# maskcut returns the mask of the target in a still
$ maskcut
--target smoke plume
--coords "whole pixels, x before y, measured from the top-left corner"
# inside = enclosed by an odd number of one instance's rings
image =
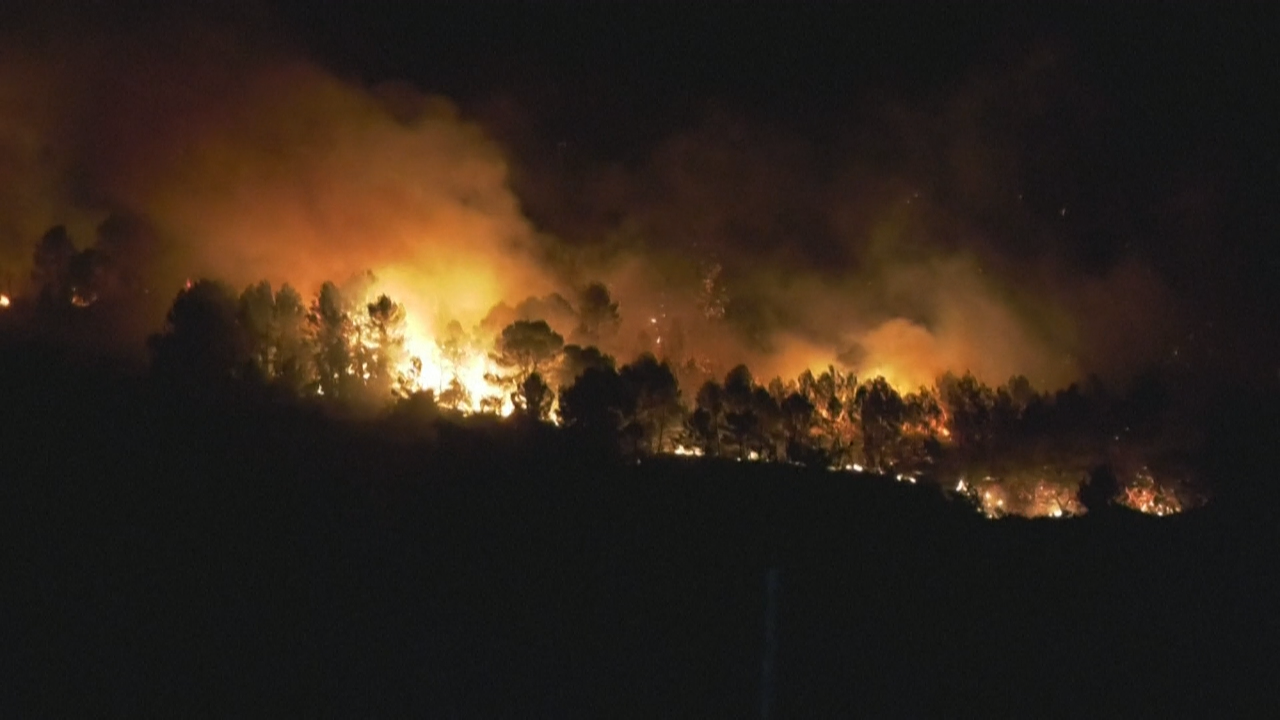
[[[243,285],[263,278],[311,292],[320,282],[370,270],[417,314],[432,318],[441,303],[458,316],[477,321],[497,300],[546,290],[549,285],[533,259],[534,235],[506,181],[506,161],[481,128],[461,118],[452,102],[392,83],[369,88],[341,79],[299,56],[245,42],[221,28],[186,22],[126,32],[82,31],[40,42],[14,42],[0,67],[0,202],[6,209],[0,230],[5,267],[16,277],[24,277],[32,249],[45,228],[65,222],[81,246],[93,243],[94,229],[107,215],[123,213],[145,217],[170,249],[165,271],[152,278],[157,294],[170,301],[185,277],[208,275]]]
[[[718,109],[651,148],[645,161],[623,165],[595,158],[551,163],[534,146],[547,140],[520,131],[520,114],[469,120],[452,101],[398,82],[368,85],[337,76],[294,50],[272,46],[223,24],[185,20],[141,27],[75,27],[7,37],[0,67],[0,258],[12,282],[28,273],[32,248],[46,228],[64,223],[83,246],[111,214],[143,218],[168,252],[151,277],[157,299],[169,302],[184,278],[205,275],[242,285],[265,279],[311,292],[320,282],[370,270],[421,324],[452,317],[475,326],[500,302],[517,309],[528,298],[553,298],[566,336],[573,318],[564,308],[588,282],[603,280],[620,303],[623,325],[606,349],[624,356],[644,349],[679,360],[692,356],[714,372],[743,361],[764,377],[835,365],[915,387],[950,369],[998,383],[1018,373],[1049,389],[1094,372],[1124,375],[1163,352],[1170,299],[1160,280],[1138,258],[1117,256],[1095,266],[1077,262],[1064,239],[1076,231],[1073,180],[1060,140],[1087,137],[1088,108],[1078,87],[1057,90],[1065,75],[1052,59],[1037,55],[1011,71],[976,71],[973,81],[920,110],[882,101],[825,138],[811,138]]]

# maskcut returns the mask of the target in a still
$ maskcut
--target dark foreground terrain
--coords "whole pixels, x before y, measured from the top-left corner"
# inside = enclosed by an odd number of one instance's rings
[[[662,459],[635,465],[587,450],[554,432],[357,422],[227,387],[197,394],[35,356],[0,362],[0,508],[5,547],[2,708],[4,717],[137,716],[742,717],[760,714],[766,631],[766,576],[777,569],[774,711],[790,717],[1217,717],[1276,710],[1277,582],[1271,493],[1236,489],[1200,511],[1162,520],[1126,513],[1064,521],[987,521],[933,488],[787,467]],[[1223,428],[1223,474],[1265,473],[1263,461],[1237,452],[1264,439]]]

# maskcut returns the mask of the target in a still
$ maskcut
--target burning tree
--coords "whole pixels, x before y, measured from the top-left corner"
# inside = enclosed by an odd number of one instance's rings
[[[553,331],[545,321],[517,320],[504,328],[496,343],[492,359],[505,373],[493,373],[491,382],[508,390],[515,406],[540,412],[544,398],[551,395],[550,387],[542,380],[542,372],[552,368],[558,359],[564,344],[563,337]],[[536,382],[530,382],[530,377],[538,375]]]
[[[816,434],[824,440],[826,453],[834,463],[841,465],[853,461],[852,452],[857,437],[856,416],[848,411],[852,408],[857,386],[856,377],[830,366],[816,377],[808,369],[798,377],[797,383],[799,391],[815,406]]]
[[[856,414],[863,441],[863,451],[867,467],[882,471],[893,468],[898,464],[903,428],[907,421],[907,408],[901,397],[884,378],[878,377],[860,386],[855,393],[852,411]]]
[[[342,294],[334,283],[326,282],[322,286],[317,297],[312,303],[307,317],[317,374],[317,390],[322,395],[333,398],[352,398],[358,382],[350,340],[354,326]]]
[[[434,340],[441,359],[441,371],[436,390],[442,404],[447,407],[457,409],[469,405],[472,401],[470,392],[461,380],[461,371],[466,360],[472,351],[470,338],[457,320],[451,320],[446,326],[444,333]]]
[[[1158,515],[1177,512],[1187,505],[1176,487],[1149,470],[1168,457],[1152,442],[1159,427],[1152,413],[1159,403],[1113,397],[1094,383],[1040,394],[1021,376],[993,389],[970,374],[941,376],[935,384],[906,394],[880,375],[863,382],[832,366],[817,375],[807,370],[791,382],[776,378],[762,386],[743,364],[701,385],[688,412],[683,405],[680,378],[669,363],[648,352],[617,370],[614,359],[593,346],[568,345],[545,320],[517,318],[502,329],[487,354],[458,321],[440,322],[438,334],[410,325],[405,309],[385,293],[374,296],[375,280],[367,274],[342,288],[325,282],[309,304],[287,284],[274,293],[266,281],[248,287],[238,296],[214,281],[189,282],[170,307],[163,331],[149,340],[156,374],[210,381],[232,378],[259,379],[331,402],[381,407],[395,398],[435,409],[436,390],[443,405],[464,413],[517,414],[540,421],[555,417],[569,431],[650,453],[702,454],[757,460],[786,460],[811,465],[892,473],[901,480],[934,479],[972,499],[985,514],[1057,517],[1082,513],[1100,501]],[[63,228],[54,228],[41,240],[32,277],[47,303],[73,305],[81,289],[115,287],[92,279],[109,264],[94,251],[77,252]],[[583,293],[577,313],[579,335],[596,335],[617,320],[617,305],[602,286],[592,285]],[[564,309],[556,295],[522,305],[517,315],[539,307]],[[1110,473],[1117,480],[1110,488],[1081,479]],[[704,378],[709,373],[690,364],[688,378]],[[78,260],[91,270],[82,281]]]
[[[301,297],[292,287],[285,285],[273,294],[270,284],[264,281],[244,289],[238,301],[237,320],[251,347],[252,368],[259,377],[278,384],[296,393],[301,393],[314,378],[311,352],[307,335],[307,313]]]
[[[374,302],[367,304],[367,329],[363,334],[364,338],[360,346],[361,364],[364,370],[364,380],[375,397],[387,398],[400,379],[400,368],[405,359],[405,313],[403,307],[392,301],[389,296],[383,294]]]

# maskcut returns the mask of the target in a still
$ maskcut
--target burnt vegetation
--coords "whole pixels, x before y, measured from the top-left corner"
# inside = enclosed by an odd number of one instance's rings
[[[39,245],[33,291],[0,314],[0,387],[3,391],[3,525],[19,569],[9,576],[6,621],[17,652],[3,702],[19,713],[289,713],[578,716],[755,714],[761,694],[769,569],[781,578],[773,665],[777,707],[788,716],[1019,716],[1209,712],[1271,695],[1255,659],[1277,639],[1262,614],[1278,597],[1267,564],[1274,490],[1266,485],[1275,399],[1222,392],[1194,423],[1172,411],[1176,395],[1158,375],[1118,393],[1095,381],[1042,393],[1021,377],[992,388],[966,373],[909,392],[838,369],[764,381],[742,365],[713,376],[696,365],[645,353],[624,364],[592,344],[616,324],[618,309],[601,286],[584,291],[567,340],[542,319],[517,319],[494,331],[490,347],[454,322],[435,337],[441,373],[431,383],[407,346],[404,309],[388,296],[367,297],[367,279],[323,286],[313,297],[263,283],[239,290],[211,280],[187,281],[141,360],[87,352],[129,303],[145,305],[153,290],[116,281],[109,263],[75,248],[55,229]],[[457,368],[477,352],[488,359],[484,384],[467,383]],[[1209,478],[1220,479],[1207,506],[1162,519],[1131,511],[1193,508],[1208,496]],[[992,523],[982,515],[1084,516],[1060,523],[1016,517]]]

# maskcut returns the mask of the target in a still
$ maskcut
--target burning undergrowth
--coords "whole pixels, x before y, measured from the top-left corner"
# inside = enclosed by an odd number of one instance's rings
[[[1041,392],[1020,376],[992,388],[971,375],[945,374],[914,389],[895,384],[881,374],[861,378],[833,367],[788,378],[757,379],[746,365],[737,365],[721,376],[692,357],[644,352],[625,365],[598,347],[623,321],[605,285],[589,285],[572,301],[559,296],[529,300],[514,308],[500,304],[474,327],[446,318],[423,322],[390,297],[376,277],[366,273],[340,285],[327,282],[307,299],[290,286],[252,285],[239,292],[220,282],[188,279],[169,310],[163,331],[149,338],[152,373],[182,386],[215,388],[231,381],[345,408],[370,417],[388,412],[430,423],[479,415],[511,417],[516,424],[549,423],[593,446],[607,445],[628,456],[681,455],[796,464],[887,475],[908,483],[928,483],[971,503],[986,516],[1070,517],[1114,503],[1154,515],[1174,514],[1197,502],[1176,473],[1155,473],[1151,467],[1170,458],[1159,405],[1150,398],[1109,395],[1100,385]],[[45,236],[40,292],[5,308],[5,321],[42,333],[62,327],[92,327],[149,296],[148,290],[105,280],[111,265],[87,273],[79,268],[101,261],[88,250],[66,252],[66,234],[57,229]],[[654,348],[663,351],[661,322],[651,317]]]
[[[272,383],[299,395],[372,408],[415,401],[458,414],[521,415],[608,437],[633,454],[682,452],[878,471],[972,496],[986,513],[1058,517],[1082,512],[1076,490],[1101,467],[1121,468],[1115,495],[1134,508],[1162,515],[1181,506],[1148,468],[1164,454],[1152,409],[1079,383],[1093,372],[1126,379],[1165,354],[1173,301],[1163,283],[1140,258],[1125,255],[1086,272],[1061,252],[1072,215],[1038,179],[1045,169],[1009,139],[1041,131],[1074,102],[1045,88],[1074,87],[1061,67],[1039,54],[1009,73],[980,73],[931,111],[887,105],[836,143],[819,143],[719,112],[656,143],[639,163],[540,163],[490,116],[484,125],[449,100],[399,83],[368,84],[337,76],[298,53],[181,13],[160,23],[129,29],[71,25],[45,34],[9,36],[0,74],[0,261],[5,322],[74,340],[86,348],[139,354],[145,347],[158,374]]]

